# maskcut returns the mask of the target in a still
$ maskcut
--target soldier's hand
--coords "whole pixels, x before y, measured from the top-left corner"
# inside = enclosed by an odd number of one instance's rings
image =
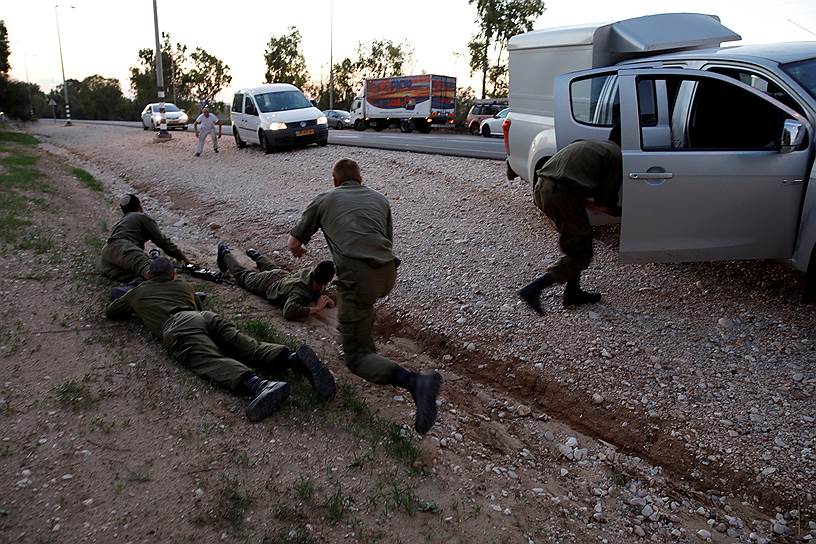
[[[326,295],[321,295],[318,301],[318,305],[322,308],[326,308],[326,307],[330,308],[334,307],[334,302],[331,298]]]

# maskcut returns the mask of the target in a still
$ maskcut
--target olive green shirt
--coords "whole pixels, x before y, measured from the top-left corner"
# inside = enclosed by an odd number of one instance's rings
[[[591,140],[580,140],[572,143],[556,153],[545,165],[536,172],[537,177],[547,177],[557,182],[579,187],[582,197],[593,198],[596,204],[607,207],[612,215],[620,215],[619,194],[622,182],[622,155],[620,147],[611,141]]]
[[[312,281],[312,269],[305,269],[298,272],[290,274],[270,286],[266,293],[266,299],[275,305],[283,308],[283,318],[289,320],[306,320],[310,314],[309,306],[319,298],[321,292],[316,292],[311,289]]]
[[[145,242],[150,241],[163,250],[167,255],[180,260],[184,260],[184,255],[174,243],[162,234],[155,220],[142,212],[128,212],[113,227],[111,234],[106,242],[110,243],[117,240],[128,240],[144,250]]]
[[[172,280],[167,277],[160,277],[143,282],[106,307],[106,317],[120,319],[128,317],[131,313],[135,313],[149,330],[158,337],[162,338],[162,329],[167,320],[174,314],[181,311],[201,310],[201,306],[192,286],[182,280]]]
[[[308,205],[297,225],[289,233],[303,244],[307,244],[318,229],[322,229],[336,264],[343,259],[353,259],[362,261],[376,268],[395,260],[393,252],[393,230],[391,209],[388,201],[384,195],[353,180],[343,182],[340,186],[319,195]]]

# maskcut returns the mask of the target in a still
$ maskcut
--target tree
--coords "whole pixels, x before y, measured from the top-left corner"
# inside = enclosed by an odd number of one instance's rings
[[[0,77],[6,78],[10,69],[9,56],[10,58],[10,48],[7,30],[4,21],[0,19]]]
[[[487,96],[487,83],[490,82],[493,88],[490,94],[495,97],[507,92],[507,79],[506,48],[508,40],[513,36],[531,30],[534,22],[546,10],[544,0],[468,0],[469,4],[476,6],[479,29],[468,44],[471,73],[482,72],[482,99]],[[495,64],[490,64],[491,53],[495,59]]]
[[[168,101],[175,103],[180,107],[187,107],[192,103],[192,99],[186,67],[188,63],[187,46],[177,42],[173,49],[170,33],[162,33],[163,42],[162,49],[163,76],[165,88],[165,95]],[[155,51],[149,47],[138,51],[139,64],[130,68],[130,86],[137,103],[142,105],[154,102],[157,97],[157,89],[155,55]]]
[[[413,49],[408,42],[395,43],[390,40],[375,40],[369,43],[359,42],[356,49],[357,57],[354,61],[348,57],[333,66],[335,108],[348,109],[365,79],[404,75],[411,70],[413,63]]]
[[[213,103],[216,95],[225,87],[231,83],[232,78],[229,72],[229,66],[219,59],[201,48],[197,48],[190,56],[194,66],[187,75],[191,94],[199,103]]]
[[[299,31],[295,26],[288,27],[288,33],[277,37],[273,35],[267,44],[264,56],[266,66],[265,83],[288,83],[302,89],[309,80],[304,57],[300,49],[301,36]]]
[[[455,108],[455,117],[457,125],[463,127],[467,126],[466,123],[467,115],[475,100],[475,90],[469,86],[467,87],[461,87],[457,89]]]

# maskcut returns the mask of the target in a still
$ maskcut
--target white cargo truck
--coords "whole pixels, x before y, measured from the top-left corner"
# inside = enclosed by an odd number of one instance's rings
[[[422,133],[428,133],[433,126],[454,125],[455,118],[456,79],[452,77],[426,74],[421,75],[392,77],[366,80],[359,94],[353,101],[350,109],[351,125],[357,130],[361,131],[370,127],[380,131],[392,125],[398,125],[403,132],[411,132],[415,129]]]

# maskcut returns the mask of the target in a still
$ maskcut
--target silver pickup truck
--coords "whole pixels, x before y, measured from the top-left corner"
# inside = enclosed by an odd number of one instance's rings
[[[602,26],[534,31],[510,39],[510,111],[504,124],[508,177],[533,181],[537,169],[559,149],[578,139],[606,139],[613,124],[620,123],[622,131],[623,175],[620,257],[627,262],[670,262],[745,259],[782,259],[808,274],[805,300],[816,300],[816,179],[813,166],[816,149],[816,42],[726,47],[721,43],[741,39],[713,16],[697,14],[665,14],[637,18]]]

